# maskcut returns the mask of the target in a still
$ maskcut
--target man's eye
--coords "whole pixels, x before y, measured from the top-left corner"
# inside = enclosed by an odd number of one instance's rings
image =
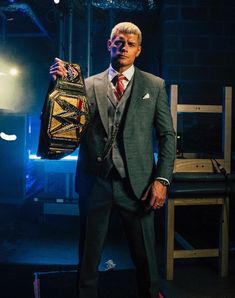
[[[120,45],[124,42],[120,40],[116,40],[118,41],[115,41],[115,42],[116,45]]]

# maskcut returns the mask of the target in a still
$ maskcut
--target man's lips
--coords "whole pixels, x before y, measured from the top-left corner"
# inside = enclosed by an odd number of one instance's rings
[[[122,54],[117,55],[118,58],[128,58],[128,57]]]

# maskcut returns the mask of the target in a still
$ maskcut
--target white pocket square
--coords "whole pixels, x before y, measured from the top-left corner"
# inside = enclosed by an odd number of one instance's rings
[[[148,93],[146,93],[143,97],[142,99],[150,99],[150,94]]]

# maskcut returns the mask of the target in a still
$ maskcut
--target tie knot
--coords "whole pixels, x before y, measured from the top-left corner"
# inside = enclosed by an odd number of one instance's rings
[[[124,75],[123,74],[119,74],[117,77],[119,78],[116,78],[120,81],[122,81],[126,79]]]
[[[115,86],[117,83],[118,82],[122,82],[127,79],[126,78],[123,74],[119,74],[117,75],[116,75],[112,81],[114,84]]]

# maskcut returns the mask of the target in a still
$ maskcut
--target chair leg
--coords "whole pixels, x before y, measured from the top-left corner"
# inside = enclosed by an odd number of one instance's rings
[[[220,267],[221,275],[222,277],[226,277],[228,275],[228,271],[229,245],[229,197],[227,197],[224,199],[224,203],[222,206],[221,218],[221,222],[220,229],[221,229],[220,234]]]
[[[168,199],[168,201],[166,207],[166,234],[165,238],[166,242],[166,279],[169,280],[173,280],[174,268],[174,211],[175,213],[174,206],[174,199]]]

